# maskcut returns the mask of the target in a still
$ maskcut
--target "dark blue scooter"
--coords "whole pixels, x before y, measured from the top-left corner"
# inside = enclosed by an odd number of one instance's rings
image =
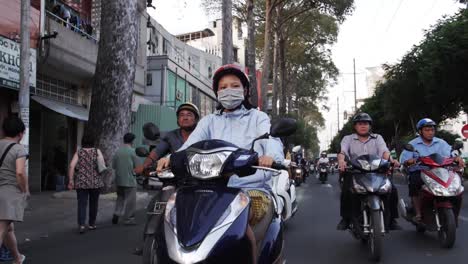
[[[252,150],[256,140],[272,137],[285,137],[294,133],[297,127],[295,119],[280,119],[277,123],[273,124],[270,132],[255,139],[250,150],[242,149],[228,142],[220,140],[209,140],[198,142],[184,151],[178,152],[171,156],[171,169],[156,176],[163,181],[173,181],[177,189],[170,197],[165,205],[164,225],[161,233],[154,240],[152,244],[152,259],[147,263],[266,263],[284,263],[283,250],[283,230],[280,216],[274,213],[268,214],[264,226],[254,227],[254,231],[257,241],[258,252],[256,262],[253,258],[251,244],[246,234],[249,221],[250,197],[241,189],[227,187],[229,177],[235,174],[241,177],[254,174],[257,169],[277,171],[286,168],[279,164],[275,164],[270,168],[258,167],[258,154]],[[138,155],[144,156],[145,152]]]

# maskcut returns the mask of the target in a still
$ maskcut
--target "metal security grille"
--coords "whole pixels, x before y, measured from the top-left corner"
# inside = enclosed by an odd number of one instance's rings
[[[77,90],[77,86],[69,82],[57,79],[40,74],[37,74],[36,88],[33,90],[33,94],[44,97],[50,98],[59,101],[71,104],[79,105],[79,95]]]

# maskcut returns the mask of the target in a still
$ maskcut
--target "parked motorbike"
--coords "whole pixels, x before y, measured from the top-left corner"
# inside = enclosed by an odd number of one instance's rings
[[[254,142],[260,139],[289,136],[296,130],[296,122],[292,119],[280,119],[277,123],[273,124],[270,132],[255,139],[250,150],[242,149],[228,142],[220,140],[206,140],[194,144],[184,151],[174,153],[171,157],[171,170],[157,175],[162,181],[171,181],[177,188],[170,196],[167,202],[163,204],[164,208],[164,225],[160,225],[163,230],[160,235],[148,236],[144,250],[144,257],[152,258],[146,263],[283,263],[283,238],[281,216],[275,214],[271,215],[267,225],[258,227],[257,244],[259,248],[257,259],[252,259],[252,249],[246,233],[248,225],[251,201],[248,195],[242,189],[227,187],[229,176],[235,174],[241,177],[254,174],[257,169],[271,171],[279,174],[280,170],[287,169],[282,165],[274,163],[272,168],[258,167],[258,155],[253,149]],[[138,155],[143,156],[149,154],[140,149]]]
[[[322,162],[319,166],[319,179],[322,184],[326,183],[327,181],[328,175],[328,171],[327,164],[323,163]]]
[[[391,182],[387,176],[390,166],[389,161],[381,159],[380,157],[372,155],[363,155],[351,160],[351,166],[346,169],[352,178],[352,184],[351,191],[356,196],[359,201],[359,208],[353,208],[361,210],[353,214],[349,228],[353,236],[357,239],[367,244],[370,252],[370,258],[375,261],[379,261],[381,259],[383,247],[383,238],[386,232],[386,226],[384,201],[387,195],[391,192],[392,186]]]
[[[283,222],[286,223],[289,219],[293,217],[297,211],[298,207],[296,196],[296,192],[295,188],[294,181],[290,179],[289,172],[286,170],[282,170],[280,175],[273,178],[273,190],[275,197],[277,208],[277,212],[281,217]],[[289,163],[286,160],[285,163]]]
[[[443,248],[452,248],[456,239],[456,229],[458,226],[458,218],[461,206],[464,189],[461,178],[456,172],[457,166],[454,162],[454,158],[443,157],[438,154],[433,154],[425,157],[421,157],[411,144],[405,145],[405,150],[415,153],[417,157],[417,163],[407,169],[410,171],[420,171],[420,176],[424,184],[419,195],[421,199],[422,215],[422,223],[414,222],[415,210],[411,207],[402,199],[400,201],[400,214],[408,221],[415,225],[418,232],[433,231],[438,233],[438,238],[440,243]]]

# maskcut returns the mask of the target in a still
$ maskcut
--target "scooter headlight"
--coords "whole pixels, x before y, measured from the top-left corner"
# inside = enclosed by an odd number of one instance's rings
[[[296,174],[301,174],[302,170],[301,169],[297,169],[295,170]]]
[[[244,209],[248,207],[250,200],[250,199],[246,194],[241,192],[236,197],[231,203],[229,207],[227,208],[223,214],[218,220],[211,232],[213,232],[226,225],[231,223],[235,221],[239,215],[243,212]]]
[[[390,180],[386,179],[384,184],[379,188],[379,193],[386,193],[390,192],[391,188],[392,188],[392,184],[391,184]]]
[[[354,178],[353,181],[353,190],[357,193],[367,193],[367,192],[366,188],[365,188],[356,182]]]
[[[192,177],[203,180],[211,179],[214,178],[219,177],[223,167],[223,165],[226,160],[232,152],[226,151],[224,152],[220,152],[208,154],[193,153],[189,154],[189,167]]]
[[[177,193],[173,193],[168,200],[166,205],[165,216],[165,220],[172,228],[173,232],[177,234],[177,209],[175,205]]]

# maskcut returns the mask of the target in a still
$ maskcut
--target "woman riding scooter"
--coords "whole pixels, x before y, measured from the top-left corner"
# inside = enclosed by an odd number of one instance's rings
[[[246,74],[237,65],[224,65],[215,72],[213,79],[213,89],[221,105],[215,113],[204,117],[179,151],[185,150],[193,144],[204,140],[215,139],[224,140],[246,149],[250,149],[250,145],[254,139],[270,131],[270,120],[266,113],[254,109],[249,101],[250,89],[250,83]],[[252,248],[252,259],[257,260],[256,229],[265,225],[268,220],[273,213],[272,199],[268,193],[271,189],[271,174],[264,171],[258,171],[253,175],[245,177],[231,176],[228,186],[245,189],[252,200],[252,209],[250,219],[250,226],[246,234],[250,240]],[[282,163],[284,159],[281,141],[275,137],[270,139],[258,140],[253,149],[259,154],[259,166],[270,167],[275,163]],[[169,157],[159,160],[157,170],[158,174],[170,165]]]

